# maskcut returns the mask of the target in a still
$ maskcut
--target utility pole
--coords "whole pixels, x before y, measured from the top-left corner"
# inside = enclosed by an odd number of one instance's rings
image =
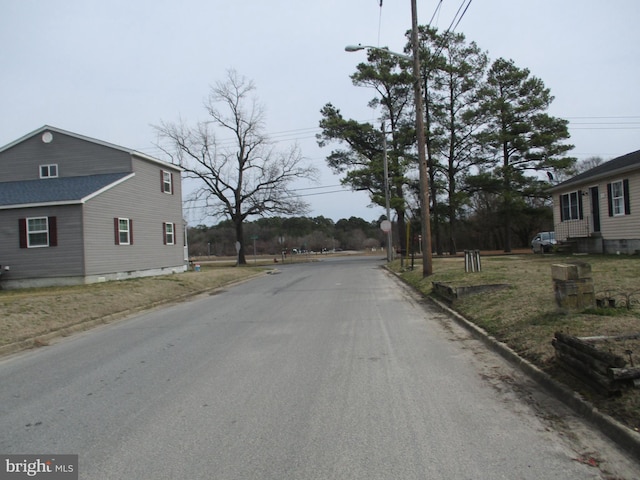
[[[382,121],[383,145],[383,155],[384,177],[385,199],[387,220],[389,223],[389,227],[387,231],[387,261],[390,262],[393,260],[392,237],[392,227],[390,212],[390,191],[388,167],[387,147],[385,125]]]
[[[423,268],[423,277],[433,274],[432,261],[430,214],[429,187],[428,165],[426,158],[425,132],[424,129],[424,110],[421,83],[418,30],[417,11],[416,0],[411,0],[412,20],[412,38],[413,60],[414,91],[415,97],[416,119],[416,131],[418,147],[420,195],[421,219],[422,226],[421,230],[422,236]]]

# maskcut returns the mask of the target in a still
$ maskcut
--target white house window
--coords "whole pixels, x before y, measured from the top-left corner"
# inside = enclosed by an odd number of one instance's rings
[[[49,217],[18,218],[19,236],[19,248],[54,247],[58,245],[57,240],[57,217],[53,216]]]
[[[561,195],[560,196],[561,221],[573,220],[577,220],[582,218],[581,192],[577,191]]]
[[[133,223],[131,219],[125,218],[114,218],[115,240],[115,245],[133,245]]]
[[[607,184],[608,208],[609,217],[629,215],[631,214],[631,209],[629,181],[627,178],[622,180],[613,182]]]
[[[611,189],[612,195],[611,197],[613,213],[614,216],[625,215],[624,204],[624,195],[623,182],[619,181],[611,184]]]
[[[40,178],[53,178],[58,177],[58,168],[57,164],[49,164],[47,165],[40,165]]]
[[[175,243],[175,227],[173,223],[163,223],[164,240],[164,244],[167,245],[174,245]]]
[[[162,170],[161,173],[162,186],[162,190],[164,193],[173,194],[173,173]]]
[[[27,218],[27,244],[28,248],[39,247],[49,247],[49,226],[48,217],[39,217],[35,218]]]

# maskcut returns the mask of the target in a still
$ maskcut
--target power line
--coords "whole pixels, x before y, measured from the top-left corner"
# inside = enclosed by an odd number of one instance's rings
[[[472,1],[473,0],[469,0],[464,10],[461,15],[456,24],[453,28],[454,31],[464,16]]]
[[[570,116],[560,117],[570,121],[569,127],[573,129],[602,129],[613,130],[617,129],[624,130],[639,128],[634,126],[640,123],[640,116],[628,115],[605,115],[603,116]],[[266,134],[267,138],[276,143],[291,141],[300,141],[315,138],[316,134],[322,131],[320,127],[304,127],[302,128],[284,130]],[[148,147],[136,150],[147,153],[152,152],[162,153],[162,148],[158,147]],[[216,144],[221,147],[233,145],[234,141],[231,137],[217,142]],[[621,120],[618,122],[575,122],[571,120]],[[624,120],[635,120],[636,118],[638,121],[625,122]],[[593,127],[581,127],[584,125],[593,125]]]
[[[428,24],[430,27],[434,19],[438,13],[442,5],[443,0],[440,0],[437,5],[431,18]]]
[[[314,196],[333,194],[340,193],[354,193],[354,191],[343,188],[339,190],[333,190],[322,192],[311,193],[291,195],[290,197],[300,198]],[[193,200],[188,200],[188,199],[184,202],[188,205],[183,205],[183,209],[188,210],[199,210],[207,207],[207,204]],[[334,186],[314,187],[311,188],[327,188],[339,186],[340,185],[332,185]],[[300,191],[309,189],[300,189],[292,190],[292,192]]]

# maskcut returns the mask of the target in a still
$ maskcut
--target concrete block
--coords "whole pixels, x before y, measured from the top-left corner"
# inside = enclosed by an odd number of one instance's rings
[[[562,280],[560,281],[576,280],[588,278],[592,278],[591,265],[584,262],[571,262],[573,263],[559,264],[552,264],[552,276],[553,280]]]

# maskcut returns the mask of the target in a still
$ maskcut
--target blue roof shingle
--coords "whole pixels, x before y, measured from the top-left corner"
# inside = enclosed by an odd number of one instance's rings
[[[91,194],[131,174],[130,172],[93,175],[86,176],[53,178],[7,182],[0,182],[0,206],[22,205],[79,201]]]

